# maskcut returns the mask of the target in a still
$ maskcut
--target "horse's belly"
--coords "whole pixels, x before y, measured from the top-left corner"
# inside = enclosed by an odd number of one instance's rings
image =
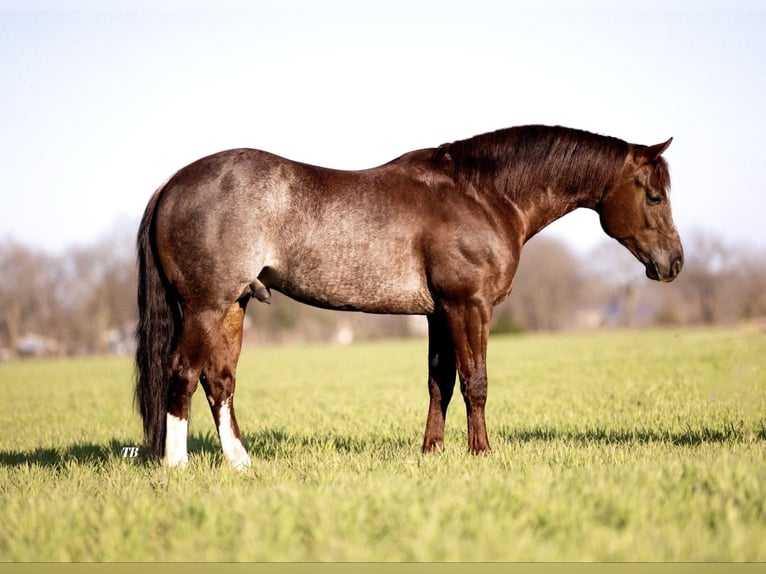
[[[273,288],[294,299],[312,305],[332,309],[361,311],[371,313],[400,314],[428,314],[434,310],[434,301],[428,288],[424,273],[417,270],[414,265],[397,265],[395,258],[377,255],[374,259],[379,263],[372,263],[368,257],[333,257],[313,258],[306,254],[287,267],[277,266],[266,271],[261,279],[267,286]]]

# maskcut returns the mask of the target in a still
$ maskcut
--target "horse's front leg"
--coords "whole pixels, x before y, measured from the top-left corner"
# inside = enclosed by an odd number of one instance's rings
[[[487,378],[486,359],[487,343],[492,313],[492,306],[480,300],[473,300],[466,304],[445,306],[446,314],[455,348],[455,355],[461,390],[466,405],[468,442],[469,451],[474,454],[489,453],[490,449],[485,422],[485,408],[487,397]]]
[[[444,434],[447,409],[453,393],[456,375],[456,364],[453,342],[448,323],[442,312],[428,316],[428,334],[429,338],[428,359],[428,386],[430,402],[422,448],[424,453],[442,450],[444,445]]]

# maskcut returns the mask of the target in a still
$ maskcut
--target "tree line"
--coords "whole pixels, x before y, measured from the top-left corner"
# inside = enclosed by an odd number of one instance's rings
[[[679,278],[671,284],[658,284],[644,278],[642,266],[619,244],[609,239],[585,255],[575,254],[565,243],[541,234],[525,246],[511,296],[495,309],[493,332],[552,331],[628,326],[725,324],[748,320],[763,323],[766,316],[766,251],[733,244],[708,233],[698,232],[685,239],[686,264]],[[70,248],[57,255],[7,240],[0,243],[0,358],[44,354],[67,355],[132,351],[133,331],[137,317],[134,226],[123,224],[95,244]],[[274,294],[270,306],[253,301],[248,308],[245,336],[247,344],[274,343],[289,341],[333,341],[345,343],[358,339],[425,335],[425,321],[421,318],[371,315],[315,309]]]

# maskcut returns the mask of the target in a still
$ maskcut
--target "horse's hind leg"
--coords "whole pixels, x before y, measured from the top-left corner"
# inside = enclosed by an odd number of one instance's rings
[[[184,466],[188,460],[187,449],[187,437],[190,399],[195,391],[203,368],[217,342],[221,330],[222,312],[213,310],[196,311],[189,309],[184,314],[181,335],[171,360],[170,375],[167,403],[167,422],[165,440],[165,448],[162,463],[167,466]]]
[[[237,364],[241,349],[243,323],[247,298],[233,304],[228,310],[224,320],[220,338],[205,366],[200,379],[208,399],[219,436],[224,456],[234,468],[239,469],[250,465],[251,461],[243,445],[235,415],[233,398],[235,386]]]

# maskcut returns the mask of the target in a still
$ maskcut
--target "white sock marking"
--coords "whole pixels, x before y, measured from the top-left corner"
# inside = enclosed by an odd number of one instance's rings
[[[251,461],[240,439],[235,436],[232,427],[230,411],[230,398],[221,405],[219,413],[219,419],[220,423],[218,431],[224,456],[235,469],[238,470],[251,466]]]
[[[167,422],[165,448],[165,453],[162,461],[163,465],[170,467],[184,467],[188,461],[187,448],[188,420],[179,418],[167,413]]]

